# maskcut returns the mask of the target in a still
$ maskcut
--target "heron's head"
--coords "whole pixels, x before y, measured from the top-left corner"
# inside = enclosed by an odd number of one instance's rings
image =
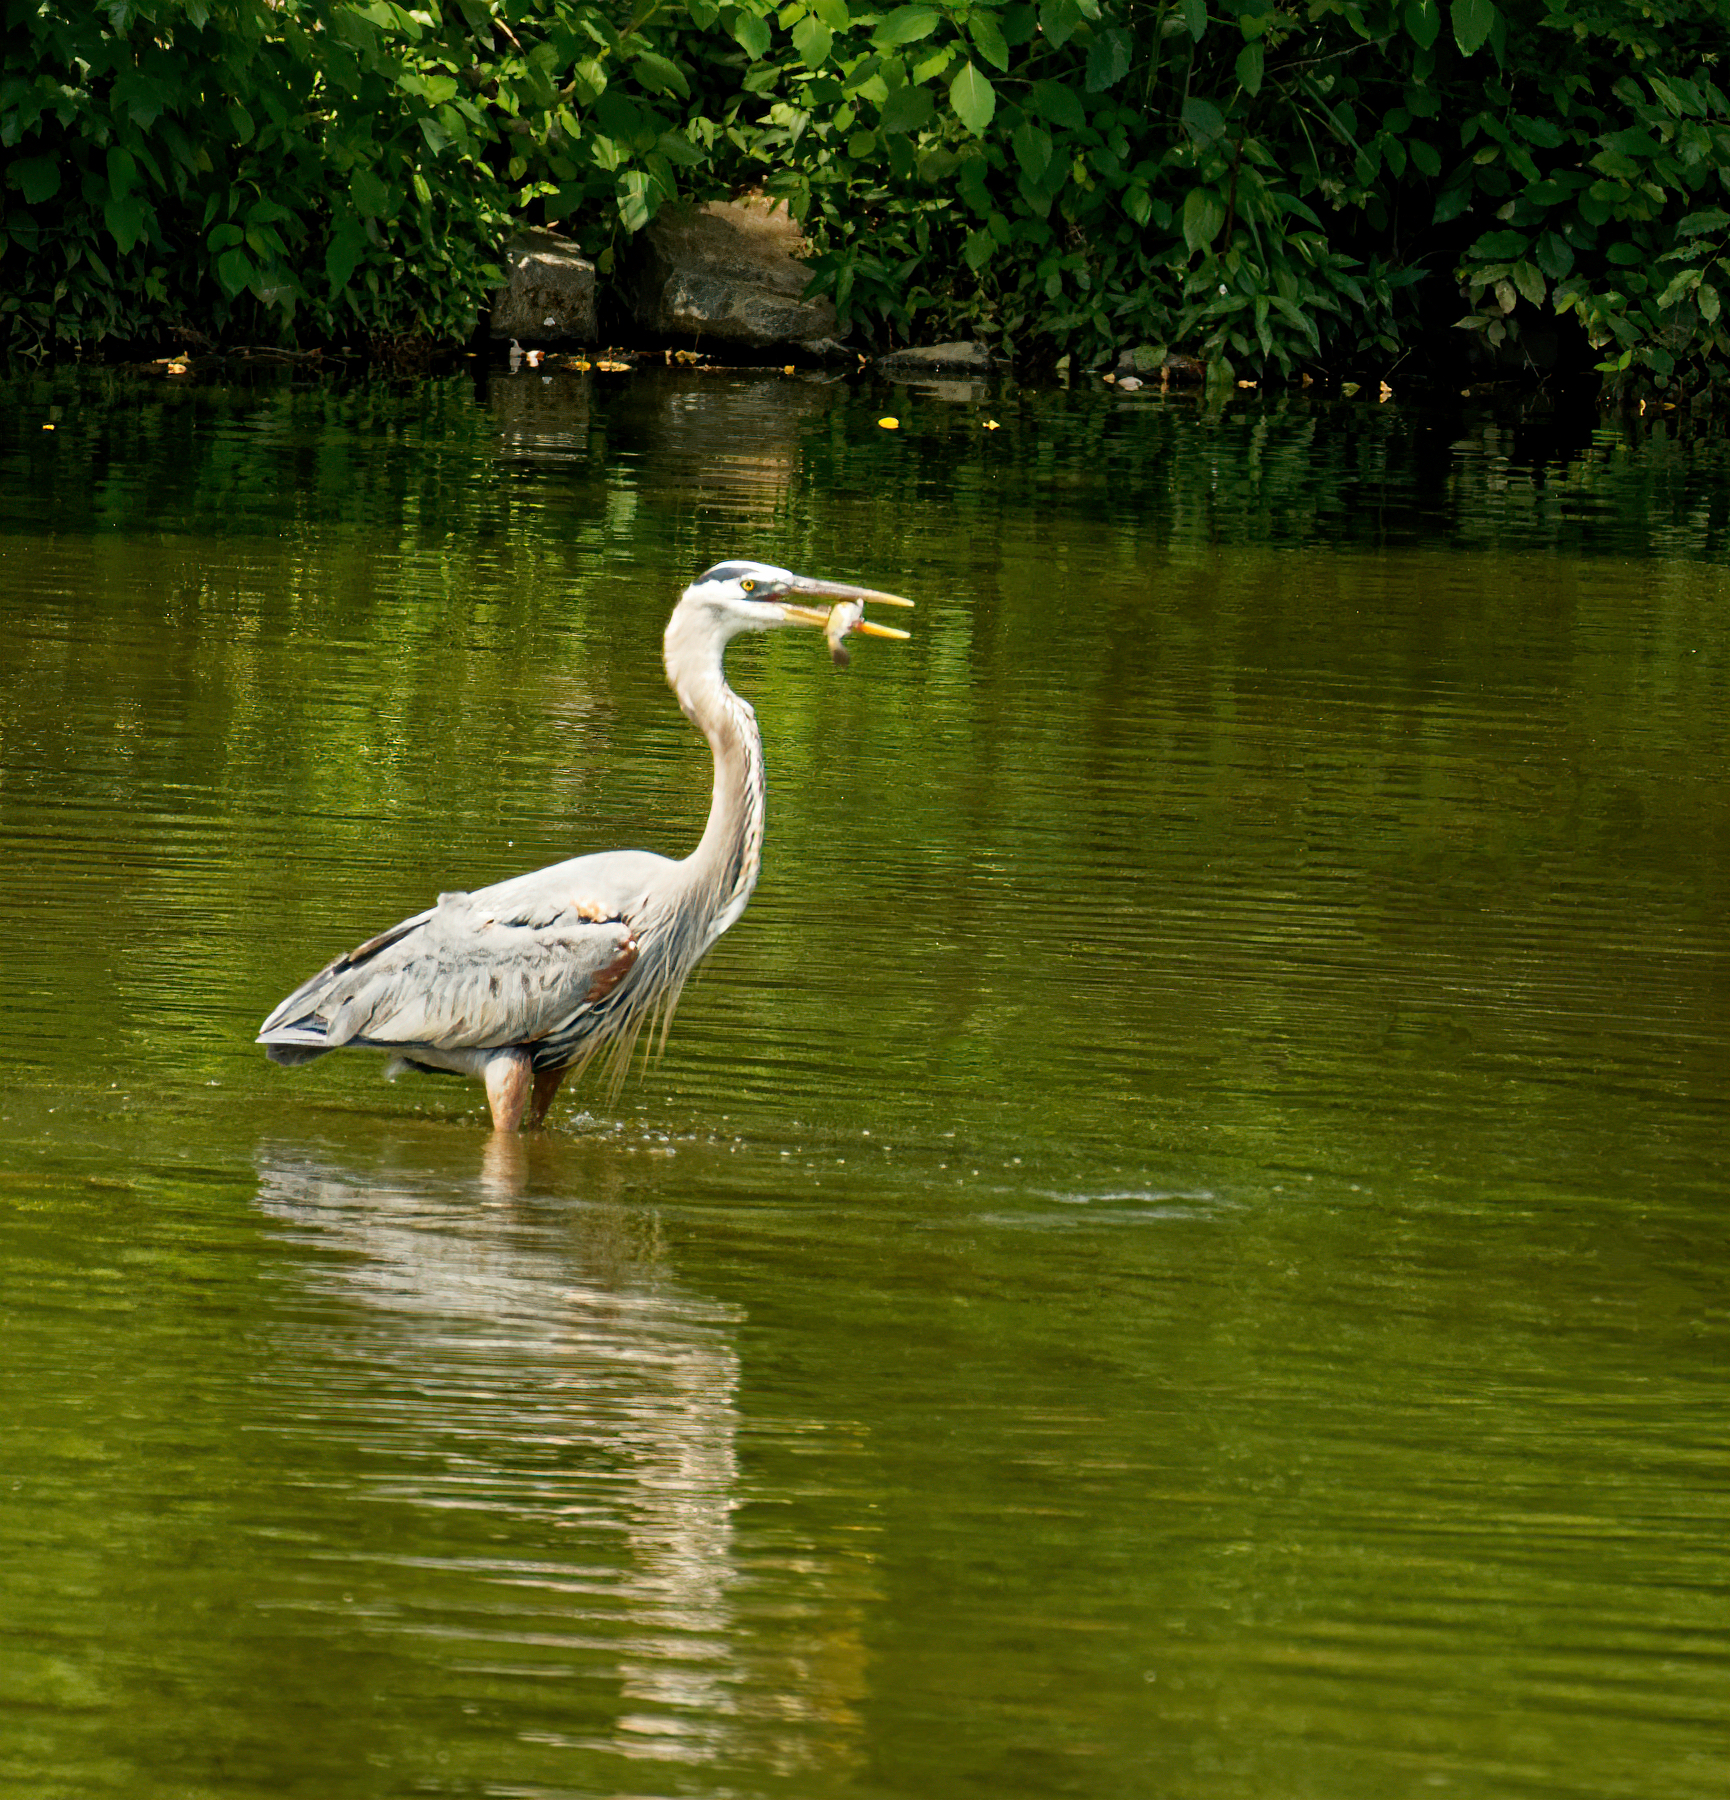
[[[747,630],[761,631],[784,625],[827,627],[833,606],[849,601],[910,608],[913,602],[877,590],[804,576],[772,565],[736,560],[720,563],[705,571],[684,591],[678,609],[680,613],[701,612],[728,637]],[[861,619],[851,629],[865,635],[902,638],[908,634]]]

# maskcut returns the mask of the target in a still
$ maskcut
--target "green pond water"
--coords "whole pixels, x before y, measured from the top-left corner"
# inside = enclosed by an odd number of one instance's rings
[[[1720,1800],[1730,1769],[1730,443],[1707,428],[1321,403],[831,384],[810,377],[523,374],[411,384],[186,386],[65,373],[0,385],[0,1794],[30,1800],[392,1796],[1256,1800],[1573,1796]],[[567,1087],[544,1134],[490,1142],[479,1089],[345,1055],[282,1071],[250,1041],[269,1006],[324,961],[434,897],[595,848],[689,849],[708,805],[707,754],[662,685],[658,638],[683,582],[735,554],[914,595],[910,644],[862,643],[842,673],[813,632],[738,643],[728,669],[763,722],[771,821],[759,894],[687,992],[666,1057],[621,1091]]]

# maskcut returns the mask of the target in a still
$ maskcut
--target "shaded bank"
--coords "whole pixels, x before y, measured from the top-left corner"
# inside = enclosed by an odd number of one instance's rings
[[[1196,357],[1222,379],[1384,379],[1416,360],[1450,368],[1449,334],[1516,368],[1586,365],[1649,398],[1692,398],[1729,371],[1730,108],[1716,78],[1730,0],[1662,6],[1631,0],[1342,0],[1290,15],[1263,1],[1086,0],[851,8],[845,0],[684,0],[619,17],[597,0],[486,0],[413,12],[374,0],[132,0],[100,11],[55,3],[20,10],[7,35],[0,137],[9,153],[0,239],[5,339],[30,354],[177,329],[212,342],[435,344],[466,338],[500,277],[499,252],[515,224],[559,224],[608,278],[623,271],[643,230],[668,204],[761,188],[786,203],[811,235],[810,298],[834,306],[838,335],[870,353],[896,342],[977,338],[1020,365],[1103,367],[1132,344]]]

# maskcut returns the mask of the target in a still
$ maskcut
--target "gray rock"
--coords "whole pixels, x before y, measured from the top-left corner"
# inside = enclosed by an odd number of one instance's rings
[[[933,373],[939,371],[990,372],[994,359],[984,346],[970,340],[898,349],[880,359],[879,367],[887,374]]]
[[[504,259],[508,274],[508,286],[495,291],[489,333],[496,339],[516,339],[529,343],[595,343],[597,335],[594,265],[581,256],[572,241],[545,229],[529,229],[518,234],[505,246]]]
[[[782,203],[750,195],[743,200],[667,207],[639,234],[634,257],[636,318],[640,326],[651,333],[759,348],[788,344],[819,354],[835,348],[836,311],[828,299],[801,299],[812,273],[802,257],[807,240]]]

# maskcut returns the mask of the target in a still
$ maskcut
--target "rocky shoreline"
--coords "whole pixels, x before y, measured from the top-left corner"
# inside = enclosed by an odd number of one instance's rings
[[[507,280],[466,346],[439,347],[418,339],[370,339],[364,351],[220,348],[188,330],[183,353],[131,365],[170,377],[206,375],[235,364],[254,367],[346,368],[357,362],[399,370],[423,370],[492,353],[515,370],[524,366],[616,375],[650,364],[678,365],[717,371],[781,366],[789,374],[812,367],[862,374],[867,368],[891,379],[972,379],[1013,373],[987,346],[970,340],[904,347],[869,356],[841,340],[835,307],[825,298],[806,299],[808,245],[797,223],[777,204],[761,196],[664,209],[636,238],[630,258],[606,277],[572,240],[545,228],[524,229],[503,246]],[[1088,372],[1123,395],[1204,385],[1205,363],[1161,346],[1136,345],[1122,351],[1113,367]],[[1546,387],[1550,369],[1497,367],[1480,353],[1455,367],[1407,375],[1407,381],[1462,393]],[[1321,382],[1306,373],[1292,386],[1336,388],[1348,400],[1365,390],[1373,401],[1394,398],[1392,381]],[[1600,401],[1644,410],[1644,396],[1612,387],[1600,390]],[[1066,381],[1079,372],[1061,358],[1050,373]],[[1654,393],[1649,400],[1669,412],[1677,409]],[[1236,388],[1255,389],[1261,384],[1238,380]]]

